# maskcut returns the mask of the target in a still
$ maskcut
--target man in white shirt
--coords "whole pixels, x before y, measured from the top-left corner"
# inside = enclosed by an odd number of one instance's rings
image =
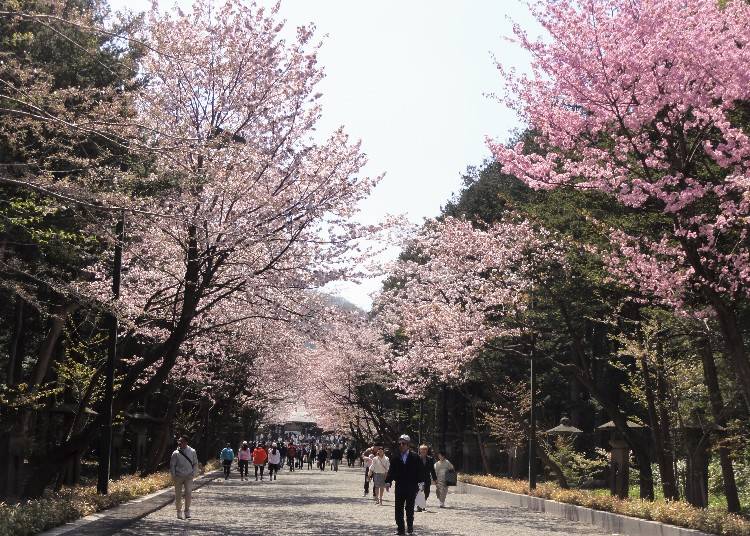
[[[198,466],[197,456],[195,450],[188,445],[186,436],[181,436],[178,441],[178,447],[172,454],[170,462],[170,471],[175,487],[175,503],[177,511],[177,518],[183,519],[182,506],[184,488],[184,499],[185,505],[184,516],[187,520],[191,518],[190,510],[193,479],[196,473]]]

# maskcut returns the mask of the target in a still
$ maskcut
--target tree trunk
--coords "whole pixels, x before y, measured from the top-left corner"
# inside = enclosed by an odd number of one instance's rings
[[[721,426],[726,425],[725,410],[719,384],[717,371],[710,339],[706,336],[698,345],[703,367],[705,384],[708,390],[712,414],[715,423]],[[741,509],[733,466],[729,451],[726,446],[720,446],[718,450],[721,464],[725,495],[727,500],[728,512],[739,513]]]
[[[16,295],[14,313],[14,324],[13,331],[9,346],[9,360],[7,370],[7,386],[13,386],[20,382],[22,373],[22,367],[25,337],[24,308],[24,302],[20,295]]]
[[[640,362],[644,385],[651,430],[656,449],[656,457],[662,479],[662,486],[665,498],[671,500],[679,500],[679,495],[675,475],[673,471],[674,458],[669,437],[669,423],[664,423],[663,419],[669,415],[659,411],[661,418],[657,411],[654,393],[658,392],[654,385],[653,377],[645,357],[641,356]],[[668,448],[666,443],[670,443]]]
[[[172,438],[170,433],[176,412],[177,408],[177,404],[174,400],[170,400],[164,419],[163,423],[159,430],[157,437],[153,440],[144,469],[140,475],[143,476],[156,472],[165,460],[169,445]]]
[[[643,442],[633,430],[627,426],[627,419],[617,404],[613,402],[611,398],[602,392],[587,374],[583,373],[579,375],[579,379],[592,395],[603,407],[614,423],[617,429],[632,450],[639,468],[640,498],[644,500],[654,500],[654,493],[653,473],[647,446]]]
[[[723,338],[723,343],[732,366],[734,374],[748,410],[750,410],[750,361],[746,351],[742,332],[740,328],[735,309],[729,304],[709,284],[703,284],[700,290],[715,312]],[[716,280],[712,273],[703,266],[695,244],[684,238],[681,242],[688,261],[695,271],[697,275],[710,282]]]
[[[30,388],[34,389],[42,383],[48,372],[52,361],[54,350],[61,335],[68,316],[78,308],[78,304],[73,303],[63,306],[59,306],[51,316],[51,324],[47,335],[40,349],[38,359],[31,376],[30,382]]]

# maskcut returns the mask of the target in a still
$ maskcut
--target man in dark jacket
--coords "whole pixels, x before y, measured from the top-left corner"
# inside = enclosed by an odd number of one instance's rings
[[[410,439],[408,435],[402,435],[399,439],[399,453],[391,458],[390,467],[386,477],[386,489],[390,489],[391,482],[395,481],[395,518],[398,530],[397,534],[413,534],[413,525],[415,500],[419,485],[424,479],[423,466],[418,456],[409,449]],[[404,525],[404,509],[406,513],[406,532]]]
[[[428,455],[428,451],[429,449],[427,445],[420,445],[419,450],[419,456],[423,472],[423,476],[425,500],[430,496],[430,486],[432,482],[436,483],[437,477],[434,467],[435,462],[434,458]],[[418,511],[422,511],[424,510],[418,506]]]
[[[318,467],[321,471],[325,471],[325,465],[327,457],[327,452],[325,448],[321,447],[319,450],[317,455]]]

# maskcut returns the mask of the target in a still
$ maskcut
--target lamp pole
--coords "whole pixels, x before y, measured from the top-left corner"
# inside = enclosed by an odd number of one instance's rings
[[[530,393],[529,442],[529,451],[528,455],[529,461],[528,471],[529,489],[536,489],[536,413],[535,409],[536,403],[536,398],[535,394],[536,388],[535,349],[536,335],[534,325],[533,313],[534,303],[534,290],[533,283],[530,292],[530,311],[532,314],[530,318],[531,327],[530,340]]]
[[[535,336],[533,332],[531,336],[530,361],[530,417],[529,422],[530,426],[529,439],[529,489],[536,489],[536,433],[535,392],[536,384],[535,357]]]
[[[108,494],[110,471],[112,436],[113,408],[113,393],[117,346],[117,342],[119,322],[116,314],[109,313],[109,330],[107,358],[105,366],[105,388],[103,410],[103,420],[100,438],[98,477],[97,488],[98,493],[104,495]],[[122,259],[122,249],[125,237],[125,216],[123,210],[116,226],[116,241],[114,253],[112,291],[114,300],[118,301],[120,294]]]

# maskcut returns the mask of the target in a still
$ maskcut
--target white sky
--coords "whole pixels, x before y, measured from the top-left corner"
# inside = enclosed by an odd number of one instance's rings
[[[506,66],[526,67],[529,58],[502,37],[512,36],[511,22],[517,22],[535,35],[539,27],[520,0],[282,0],[282,16],[293,27],[314,21],[320,37],[327,35],[319,58],[327,74],[319,88],[323,95],[323,119],[319,129],[326,133],[343,124],[352,137],[361,139],[369,159],[367,175],[386,175],[373,194],[362,206],[362,220],[369,223],[379,221],[387,214],[405,214],[414,224],[436,215],[454,191],[459,190],[461,173],[470,165],[478,165],[489,156],[485,136],[505,140],[511,131],[520,126],[514,114],[485,94],[502,90],[493,55]],[[370,308],[370,294],[380,288],[380,280],[372,280],[359,285],[341,283],[333,291],[366,310]],[[110,0],[114,9],[144,10],[150,5],[148,0]],[[190,0],[180,0],[179,5],[189,6]],[[261,0],[260,5],[272,5],[273,1]],[[162,0],[162,7],[172,2]]]

